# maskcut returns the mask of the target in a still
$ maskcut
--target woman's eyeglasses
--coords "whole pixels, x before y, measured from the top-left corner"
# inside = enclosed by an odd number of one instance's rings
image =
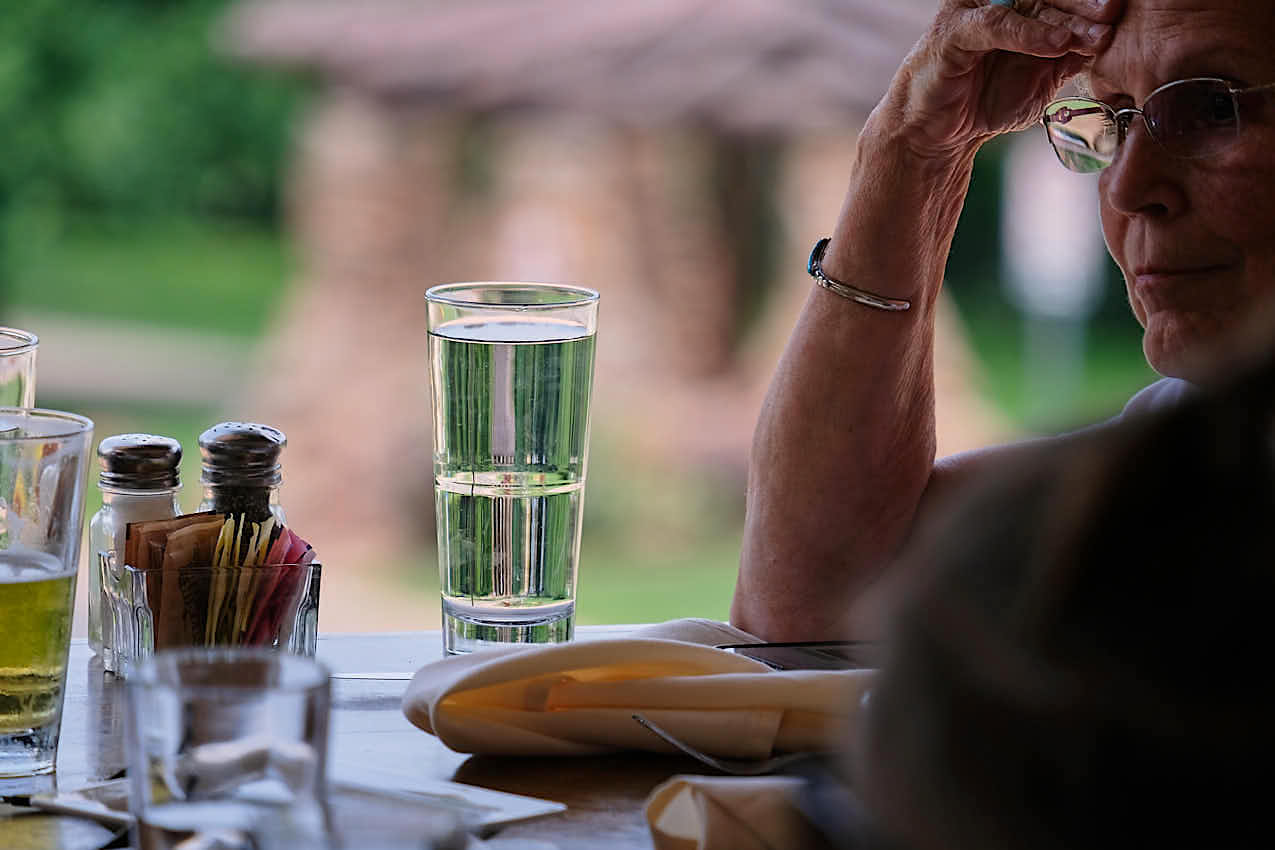
[[[1241,98],[1275,89],[1275,83],[1239,90],[1225,80],[1214,78],[1190,78],[1165,84],[1151,93],[1140,108],[1116,109],[1092,98],[1072,97],[1058,100],[1048,105],[1041,119],[1049,140],[1062,164],[1072,171],[1090,173],[1101,171],[1111,164],[1135,117],[1141,117],[1151,138],[1172,156],[1187,159],[1203,158],[1222,152],[1238,138],[1240,131]]]

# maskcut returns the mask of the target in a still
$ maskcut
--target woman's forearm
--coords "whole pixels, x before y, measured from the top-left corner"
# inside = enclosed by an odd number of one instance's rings
[[[969,181],[973,152],[942,159],[919,157],[879,127],[890,125],[889,102],[880,105],[863,133],[848,194],[823,265],[828,276],[895,298],[910,298],[912,309],[902,313],[881,312],[814,287],[773,378],[756,430],[750,468],[746,528],[732,620],[742,628],[770,639],[814,639],[843,634],[850,601],[895,553],[908,534],[934,463],[933,325],[935,304],[952,238]]]
[[[758,423],[751,462],[746,529],[732,618],[739,626],[769,639],[830,637],[846,631],[849,603],[906,541],[934,466],[933,328],[935,304],[977,148],[991,136],[1032,125],[1066,80],[1081,71],[1110,38],[1124,3],[1055,2],[1041,18],[1019,14],[1011,5],[942,0],[933,23],[906,58],[861,134],[857,164],[823,267],[831,278],[913,303],[908,313],[882,312],[814,288],[779,365]]]

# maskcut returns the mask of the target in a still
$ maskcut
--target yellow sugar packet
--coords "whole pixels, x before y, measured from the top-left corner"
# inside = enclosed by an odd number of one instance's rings
[[[213,645],[217,634],[217,628],[227,596],[228,578],[223,574],[217,574],[210,597],[209,615],[205,631],[205,645]],[[212,566],[218,568],[226,566],[229,561],[229,553],[233,544],[235,525],[233,518],[228,517],[222,525],[214,551]]]
[[[251,570],[241,570],[237,575],[237,601],[233,631],[234,642],[238,643],[249,618],[249,608],[252,601],[251,587],[252,583]],[[238,566],[251,566],[254,559],[254,544],[260,533],[260,524],[254,522],[248,544],[248,549],[243,562]],[[242,526],[248,524],[246,517],[242,517],[240,531],[242,535]],[[237,545],[236,552],[242,551]]]
[[[265,566],[273,532],[276,522],[274,516],[270,516],[266,521],[262,529],[261,538],[259,542],[259,548],[256,558],[256,564]]]
[[[262,527],[256,523],[252,523],[253,530],[245,550],[241,566],[256,566],[256,554],[258,546],[258,538]]]
[[[267,558],[271,539],[276,522],[274,516],[269,516],[260,528],[249,548],[250,566],[266,566]],[[246,577],[249,587],[249,598],[252,602],[252,607],[260,607],[264,600],[257,598],[267,580],[255,570],[248,573]],[[245,637],[255,618],[248,616],[250,612],[245,611],[242,620],[243,624],[240,637]]]

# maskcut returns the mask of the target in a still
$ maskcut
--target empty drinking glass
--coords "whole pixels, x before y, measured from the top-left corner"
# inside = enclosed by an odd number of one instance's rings
[[[202,648],[161,652],[141,664],[129,680],[127,728],[131,809],[137,820],[137,845],[146,850],[192,846],[265,850],[276,848],[327,848],[332,846],[326,791],[326,760],[330,696],[328,671],[313,659],[257,648]]]

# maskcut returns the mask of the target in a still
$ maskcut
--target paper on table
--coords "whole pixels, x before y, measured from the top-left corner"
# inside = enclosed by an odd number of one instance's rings
[[[404,696],[403,709],[409,720],[459,752],[507,755],[556,755],[589,754],[627,749],[672,752],[674,748],[632,720],[634,712],[643,715],[696,748],[717,756],[761,759],[777,751],[831,750],[849,734],[874,671],[775,671],[757,661],[700,644],[646,637],[573,643],[458,656],[427,665],[417,673]],[[677,621],[661,626],[668,631],[720,640],[724,632],[696,622]]]
[[[801,790],[804,780],[794,777],[760,777],[738,778],[678,776],[657,787],[648,798],[645,811],[656,850],[774,850],[778,848],[801,848],[805,850],[819,850],[830,847],[818,830],[809,822],[795,803],[795,797]]]
[[[566,811],[567,806],[558,802],[453,782],[422,777],[418,771],[402,769],[397,770],[381,765],[370,765],[362,761],[348,761],[336,760],[329,771],[331,785],[336,788],[371,789],[440,813],[450,813],[459,817],[468,829],[486,834],[508,825]]]

